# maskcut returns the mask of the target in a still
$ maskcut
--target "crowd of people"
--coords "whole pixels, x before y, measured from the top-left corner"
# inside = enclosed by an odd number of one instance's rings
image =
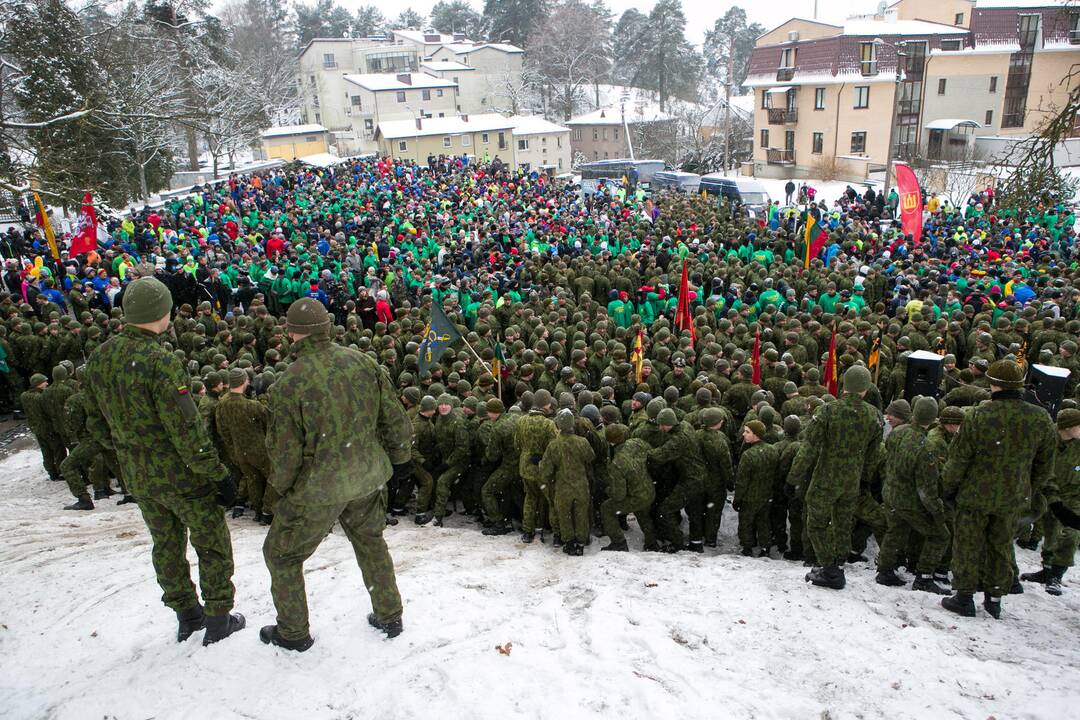
[[[10,230],[0,241],[6,264],[0,301],[3,410],[25,414],[51,480],[65,480],[80,511],[119,490],[146,513],[138,479],[95,425],[95,389],[84,375],[95,350],[124,335],[126,291],[137,278],[154,277],[168,289],[172,310],[159,342],[186,369],[180,413],[196,412],[217,455],[240,484],[230,512],[275,527],[277,506],[296,489],[274,485],[281,448],[273,442],[275,386],[297,361],[288,311],[315,302],[329,314],[328,340],[371,357],[384,372],[411,424],[411,463],[388,474],[386,521],[440,525],[455,511],[488,537],[516,533],[523,543],[547,542],[577,556],[597,537],[608,537],[605,551],[627,551],[631,517],[647,551],[702,552],[715,547],[727,503],[737,515],[740,552],[807,563],[814,585],[843,589],[845,564],[863,562],[870,537],[879,545],[877,582],[904,585],[944,595],[947,610],[975,616],[973,593],[983,592],[986,611],[999,618],[1002,595],[1022,591],[1025,578],[1058,595],[1080,538],[1080,394],[1080,259],[1072,210],[1061,203],[1028,208],[1000,207],[990,191],[974,194],[962,208],[928,196],[921,237],[902,234],[891,199],[850,189],[834,200],[799,189],[799,204],[757,218],[717,196],[633,193],[603,185],[592,195],[537,173],[444,157],[420,166],[388,158],[365,159],[322,170],[294,167],[238,176],[108,222],[108,239],[90,254],[52,260],[40,230]],[[1034,363],[1069,370],[1056,417],[1024,396],[1025,370]],[[907,358],[917,350],[941,356],[941,385],[917,397],[908,393]],[[442,309],[464,339],[428,366],[424,360],[434,305]],[[804,226],[811,215],[829,236],[807,267]],[[1021,574],[1014,543],[1042,547],[1043,569]],[[690,317],[676,323],[684,266]],[[132,361],[131,373],[154,373],[154,366]]]

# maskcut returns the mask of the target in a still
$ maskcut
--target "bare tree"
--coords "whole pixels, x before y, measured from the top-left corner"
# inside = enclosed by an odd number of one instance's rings
[[[542,82],[541,74],[533,64],[525,64],[520,72],[507,67],[502,72],[487,75],[487,95],[492,98],[491,112],[518,114],[524,110],[534,111],[542,107],[539,92]]]
[[[530,57],[538,74],[552,94],[552,105],[564,120],[571,118],[579,99],[587,87],[593,84],[596,78],[604,77],[609,65],[610,51],[610,28],[601,22],[593,9],[580,0],[563,0],[535,30],[529,42]]]

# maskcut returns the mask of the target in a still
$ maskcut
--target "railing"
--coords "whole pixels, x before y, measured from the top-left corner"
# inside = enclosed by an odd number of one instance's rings
[[[767,163],[775,165],[787,165],[795,163],[795,151],[792,149],[786,149],[768,148],[766,151]]]
[[[794,66],[789,68],[779,68],[776,75],[776,80],[782,82],[789,81],[793,79],[796,69]]]
[[[773,125],[793,124],[797,122],[797,110],[793,109],[777,108],[768,108],[768,124]]]
[[[1070,44],[1080,44],[1080,30],[1070,30],[1068,35],[1068,39]]]

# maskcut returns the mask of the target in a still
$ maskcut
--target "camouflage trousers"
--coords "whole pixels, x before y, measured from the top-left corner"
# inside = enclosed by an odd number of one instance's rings
[[[496,522],[501,522],[505,519],[510,503],[510,492],[514,484],[519,482],[516,457],[513,463],[504,463],[498,466],[484,482],[481,493],[484,512],[487,519]]]
[[[944,520],[938,522],[928,513],[922,510],[887,508],[888,528],[881,546],[877,568],[884,571],[896,569],[900,563],[901,556],[907,553],[911,534],[918,534],[922,540],[915,568],[919,574],[928,574],[938,569],[941,559],[948,547],[950,539],[950,533]]]
[[[272,514],[277,495],[272,486],[268,485],[269,463],[253,462],[245,458],[240,458],[234,464],[241,477],[240,496],[245,497],[254,512]]]
[[[525,492],[522,523],[522,529],[524,533],[531,533],[538,529],[542,529],[549,514],[548,501],[543,481],[526,476],[523,480]]]
[[[770,525],[771,513],[771,506],[769,502],[752,503],[742,502],[738,514],[739,521],[738,528],[738,536],[740,544],[743,548],[751,548],[756,547],[769,548],[772,540],[772,533]]]
[[[563,480],[557,483],[554,500],[555,508],[559,519],[558,525],[563,542],[573,541],[583,545],[588,540],[590,520],[590,506],[589,487],[587,479],[583,476],[577,479],[570,481]]]
[[[76,445],[60,465],[61,472],[74,498],[88,498],[87,484],[91,484],[95,490],[101,491],[106,488],[107,481],[101,447],[95,442],[88,440]]]
[[[1074,558],[1080,538],[1080,532],[1062,525],[1052,513],[1045,513],[1041,521],[1044,530],[1044,539],[1042,551],[1042,561],[1045,566],[1074,567]]]
[[[812,548],[807,536],[805,518],[806,512],[804,500],[797,497],[788,499],[787,511],[790,524],[789,543],[789,548],[793,553],[801,555],[805,558],[808,552],[812,555]]]
[[[619,524],[618,517],[633,514],[644,536],[644,547],[656,546],[656,536],[652,520],[651,513],[654,498],[650,496],[639,497],[630,495],[620,501],[609,498],[603,501],[600,506],[600,515],[604,533],[614,543],[625,541],[625,535]]]
[[[876,539],[880,547],[884,541],[888,527],[888,522],[886,510],[883,504],[878,502],[868,491],[863,491],[856,502],[853,512],[853,525],[851,543],[851,551],[860,555],[866,548],[869,537],[873,535]]]
[[[824,484],[811,481],[805,496],[807,534],[812,545],[816,561],[822,565],[842,565],[846,562],[851,546],[851,537],[854,518],[854,509],[859,496],[856,487],[850,490],[831,484]]]
[[[263,554],[271,579],[271,592],[277,614],[278,633],[287,640],[298,640],[308,637],[310,633],[303,565],[328,535],[335,522],[339,521],[352,547],[376,616],[381,623],[401,619],[402,607],[395,576],[393,562],[383,536],[387,503],[387,491],[385,486],[370,495],[347,503],[323,506],[295,505],[287,497],[277,500],[274,519],[263,545]]]
[[[1001,596],[1009,592],[1014,578],[1013,542],[1018,520],[1014,515],[992,514],[981,511],[958,508],[955,523],[952,566],[954,590],[959,593],[973,593],[980,589],[993,596]]]
[[[44,434],[40,436],[35,434],[42,456],[44,467],[50,479],[62,479],[61,465],[67,454],[67,450],[63,438],[57,434]]]
[[[704,540],[704,491],[700,480],[692,479],[685,479],[676,484],[669,494],[659,504],[657,516],[657,529],[660,537],[680,549],[683,545],[683,535],[681,529],[681,511],[685,508],[688,516],[690,540]]]
[[[429,470],[420,463],[415,463],[412,477],[400,485],[396,487],[392,507],[399,510],[404,509],[412,492],[414,482],[416,490],[416,511],[419,515],[430,509],[435,487],[434,479]]]
[[[709,543],[716,543],[727,496],[727,490],[718,479],[707,477],[704,483],[704,495],[703,499],[704,507],[703,526],[704,540]]]
[[[187,558],[187,546],[189,537],[199,559],[199,583],[206,614],[223,615],[233,608],[235,590],[231,579],[234,569],[230,533],[225,521],[223,509],[216,503],[213,495],[191,499],[171,497],[137,497],[137,502],[153,541],[152,558],[158,583],[163,591],[162,602],[177,612],[196,606],[198,601]]]
[[[447,507],[452,487],[463,479],[468,467],[463,465],[449,467],[438,476],[435,480],[434,506],[432,510],[436,518],[443,518],[447,512]]]

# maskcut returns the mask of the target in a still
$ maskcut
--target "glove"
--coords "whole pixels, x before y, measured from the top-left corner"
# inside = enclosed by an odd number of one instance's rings
[[[395,482],[400,482],[409,479],[413,473],[413,464],[411,460],[402,463],[393,465],[393,471],[391,480]]]
[[[791,484],[785,483],[784,488],[784,494],[787,498],[792,499],[796,498],[797,494],[797,487]]]
[[[1080,517],[1061,502],[1057,501],[1050,505],[1050,509],[1058,520],[1064,525],[1075,530],[1080,530]]]
[[[217,493],[216,497],[217,503],[221,506],[226,508],[233,507],[237,499],[238,491],[237,484],[231,474],[226,474],[224,477],[216,482]]]

